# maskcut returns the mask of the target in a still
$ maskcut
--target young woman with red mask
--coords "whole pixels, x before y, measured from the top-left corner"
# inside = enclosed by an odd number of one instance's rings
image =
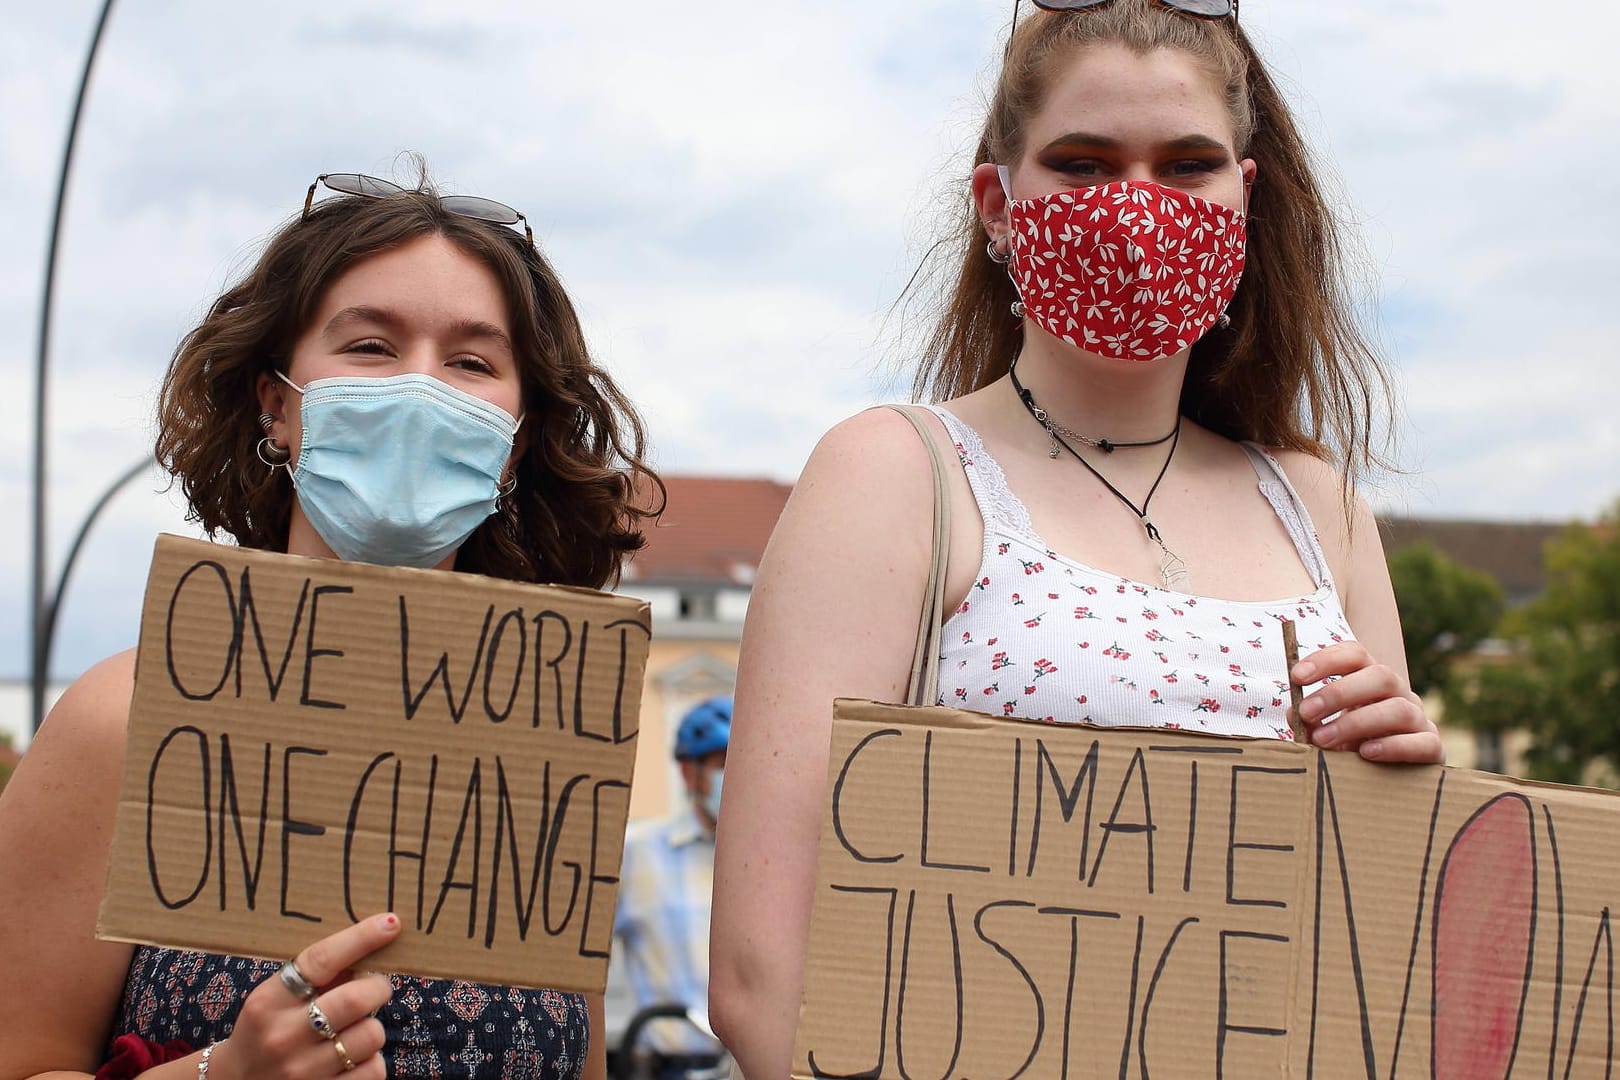
[[[1288,738],[1290,689],[1305,688],[1300,714],[1313,743],[1383,762],[1439,762],[1441,741],[1408,682],[1397,614],[1374,520],[1354,489],[1354,476],[1380,461],[1372,439],[1385,379],[1347,306],[1333,224],[1292,118],[1227,0],[1038,0],[1040,9],[1017,23],[984,127],[956,240],[960,266],[915,380],[919,395],[939,403],[924,423],[946,459],[951,512],[938,702],[999,715]],[[710,1018],[751,1079],[787,1076],[801,985],[834,697],[903,700],[931,555],[932,488],[927,450],[903,416],[878,408],[839,424],[818,444],[783,515],[755,584],[744,639],[716,869]],[[1296,624],[1302,657],[1289,669],[1279,625]]]

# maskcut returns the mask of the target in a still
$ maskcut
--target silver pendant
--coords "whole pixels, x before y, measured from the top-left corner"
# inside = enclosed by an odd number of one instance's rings
[[[1166,589],[1185,592],[1190,590],[1190,577],[1183,560],[1160,542],[1160,546],[1164,556],[1160,569],[1162,582]]]
[[[1142,519],[1147,537],[1160,548],[1162,555],[1160,567],[1161,582],[1166,589],[1186,592],[1190,590],[1190,576],[1184,561],[1165,544],[1159,531],[1149,518],[1143,515]]]

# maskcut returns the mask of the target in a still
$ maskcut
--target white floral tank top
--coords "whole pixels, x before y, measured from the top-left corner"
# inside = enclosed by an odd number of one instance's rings
[[[1109,726],[1157,726],[1236,735],[1292,739],[1287,717],[1289,694],[1280,622],[1294,620],[1301,656],[1353,637],[1308,513],[1276,460],[1256,445],[1242,444],[1257,473],[1260,489],[1278,514],[1317,588],[1308,595],[1272,601],[1234,601],[1186,594],[1097,570],[1053,552],[1035,532],[1027,510],[1013,493],[976,432],[943,408],[930,406],[950,433],[984,521],[983,559],[969,595],[942,626],[938,703],[998,715]]]

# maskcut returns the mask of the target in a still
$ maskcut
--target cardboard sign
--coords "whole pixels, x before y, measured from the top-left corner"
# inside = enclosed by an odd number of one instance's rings
[[[280,959],[369,914],[393,909],[406,927],[400,939],[369,962],[379,969],[504,984],[601,992],[605,982],[650,623],[646,603],[587,590],[526,585],[467,574],[390,568],[266,553],[166,536],[159,539],[147,586],[116,829],[98,932],[105,938]]]
[[[1440,767],[1384,767],[1290,743],[1011,721],[957,711],[838,702],[794,1077],[927,1078],[1393,1078],[1608,1077],[1616,1049],[1614,907],[1620,900],[1620,796]]]

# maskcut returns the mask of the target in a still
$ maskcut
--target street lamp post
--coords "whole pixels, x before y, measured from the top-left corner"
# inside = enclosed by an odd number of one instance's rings
[[[54,610],[60,600],[60,591],[47,601],[45,583],[46,525],[48,361],[56,259],[67,188],[78,129],[96,56],[114,0],[104,0],[85,60],[66,140],[49,240],[40,317],[39,345],[36,377],[32,577],[32,640],[31,702],[33,727],[36,732],[43,721],[50,649],[49,623],[54,621]]]
[[[153,457],[145,457],[131,466],[103,492],[81,523],[68,551],[54,589],[48,596],[42,617],[43,621],[42,631],[43,653],[40,669],[48,672],[53,646],[57,620],[70,576],[84,542],[97,519],[116,494],[155,463]],[[37,713],[34,728],[36,732],[43,715],[42,711]]]

